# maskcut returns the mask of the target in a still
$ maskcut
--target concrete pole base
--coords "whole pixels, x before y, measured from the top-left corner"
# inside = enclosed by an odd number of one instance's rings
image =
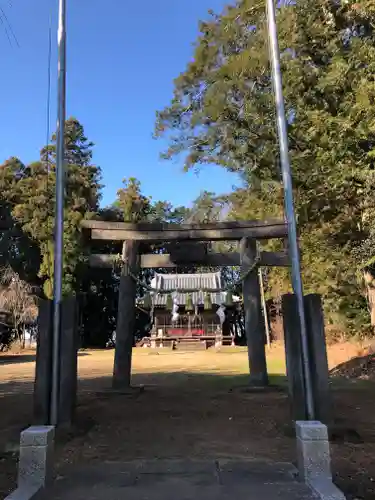
[[[297,457],[299,475],[299,479],[309,485],[318,497],[322,500],[345,500],[345,496],[332,482],[330,451],[327,426],[318,421],[296,421]]]
[[[52,479],[53,473],[53,457],[55,429],[53,426],[32,426],[22,432],[20,438],[20,448],[17,489],[8,496],[5,500],[30,500],[36,496],[38,492],[47,486]]]

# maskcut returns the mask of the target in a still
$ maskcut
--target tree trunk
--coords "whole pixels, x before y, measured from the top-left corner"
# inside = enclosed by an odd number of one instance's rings
[[[364,279],[366,284],[367,292],[367,296],[370,316],[371,326],[375,327],[375,288],[374,277],[368,272],[364,272]]]

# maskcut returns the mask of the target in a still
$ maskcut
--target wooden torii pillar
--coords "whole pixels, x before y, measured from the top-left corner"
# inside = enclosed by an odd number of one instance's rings
[[[245,238],[241,240],[240,248],[241,250],[241,272],[244,276],[243,283],[243,295],[245,319],[245,331],[247,343],[250,374],[250,385],[257,387],[268,386],[268,377],[265,347],[265,327],[262,312],[262,308],[257,259],[257,245],[254,239]]]
[[[134,339],[135,319],[135,310],[136,292],[137,284],[133,276],[138,276],[139,268],[139,244],[137,240],[128,240],[123,243],[123,252],[122,257],[123,263],[121,272],[118,303],[115,350],[112,387],[118,390],[125,390],[130,388],[131,380],[131,372],[132,352]]]

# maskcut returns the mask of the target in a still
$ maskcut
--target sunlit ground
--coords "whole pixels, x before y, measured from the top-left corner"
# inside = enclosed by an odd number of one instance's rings
[[[272,383],[283,389],[265,393],[254,393],[247,391],[248,375],[248,362],[246,348],[225,348],[221,352],[209,351],[184,352],[165,350],[135,349],[133,359],[133,385],[145,385],[144,392],[133,396],[119,395],[110,391],[114,351],[81,351],[78,358],[79,372],[79,388],[76,426],[67,434],[59,437],[56,453],[57,471],[76,463],[87,463],[108,460],[129,460],[139,458],[166,458],[185,457],[208,458],[231,457],[287,461],[295,460],[295,441],[291,431],[290,407],[285,389],[285,366],[283,348],[275,347],[267,352],[268,369]],[[355,387],[351,384],[344,384],[334,390],[334,411],[341,425],[349,429],[355,429],[364,442],[352,442],[350,435],[332,443],[333,464],[339,486],[363,498],[375,498],[375,491],[372,479],[375,475],[374,457],[375,453],[375,416],[373,410],[374,383]],[[18,440],[20,430],[32,422],[32,396],[34,373],[34,357],[31,352],[20,357],[0,356],[0,447],[2,451],[0,473],[0,498],[14,485],[17,455],[11,452]],[[335,358],[342,360],[343,354],[330,355],[331,367]]]

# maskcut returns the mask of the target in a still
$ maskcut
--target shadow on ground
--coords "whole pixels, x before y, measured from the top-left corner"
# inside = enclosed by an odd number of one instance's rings
[[[213,373],[195,373],[176,369],[168,372],[142,373],[133,375],[133,385],[145,385],[145,390],[126,395],[110,391],[111,377],[86,378],[79,380],[78,406],[75,424],[69,432],[60,433],[57,442],[57,473],[79,464],[93,464],[105,461],[123,461],[139,459],[172,458],[218,459],[222,457],[241,459],[246,458],[293,462],[295,458],[295,438],[285,432],[285,427],[291,422],[287,393],[285,389],[285,375],[273,375],[270,382],[278,387],[268,393],[247,391],[248,376]],[[374,499],[375,456],[375,418],[373,410],[373,383],[358,388],[348,385],[333,389],[335,415],[348,427],[357,429],[364,442],[360,444],[344,441],[331,443],[336,483],[352,498]],[[1,452],[6,444],[18,438],[20,430],[31,423],[33,382],[8,382],[0,385],[0,498],[13,487],[15,475],[14,454]]]
[[[25,363],[35,362],[36,358],[36,354],[29,354],[25,355],[21,354],[23,355],[1,355],[0,358],[0,365],[14,364]]]
[[[28,363],[35,362],[36,360],[36,354],[12,354],[8,355],[6,354],[4,355],[0,355],[0,365],[15,364]],[[83,352],[79,352],[78,356],[88,356],[91,354],[89,353]]]

